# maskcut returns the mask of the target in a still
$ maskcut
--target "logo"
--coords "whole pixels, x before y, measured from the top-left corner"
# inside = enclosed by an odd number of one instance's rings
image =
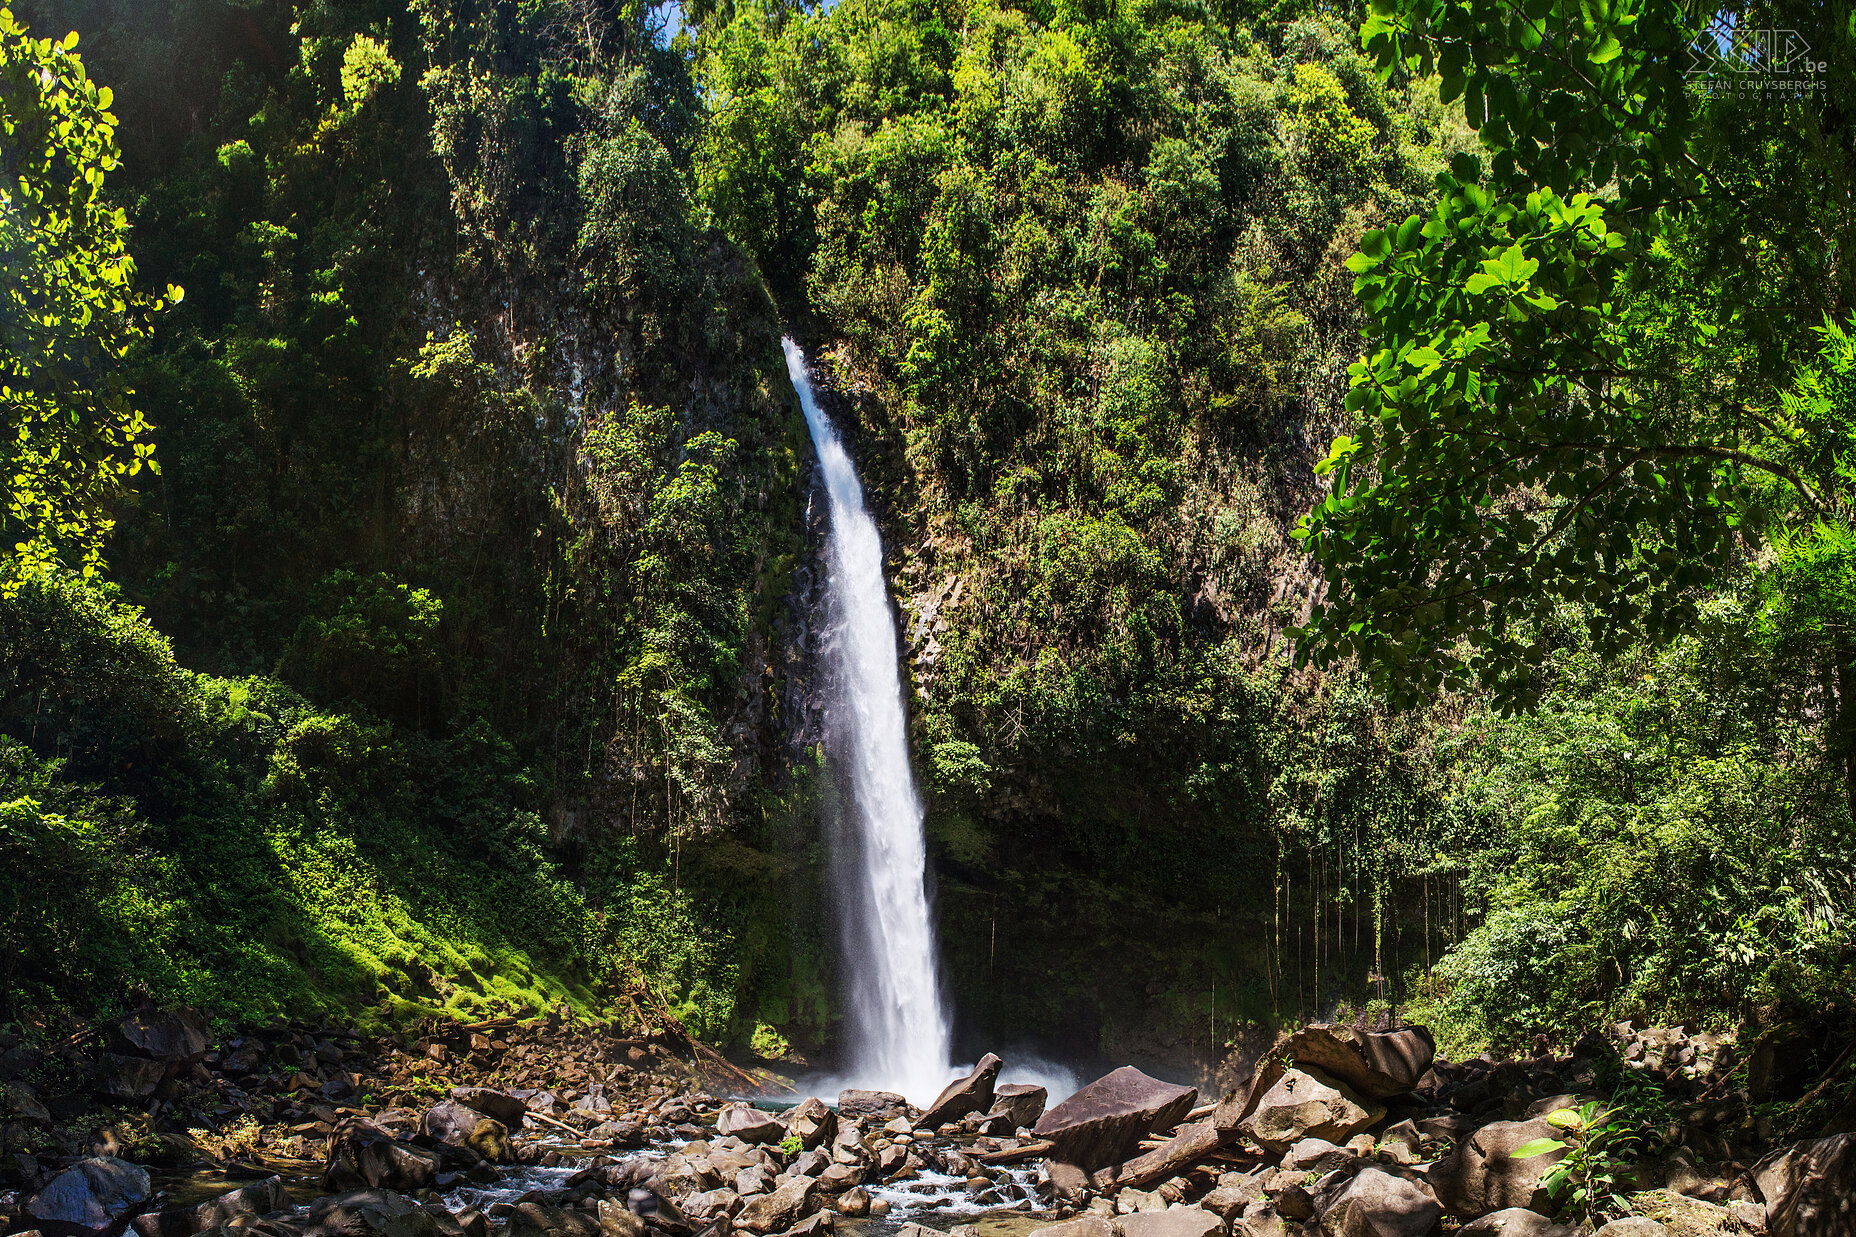
[[[1822,89],[1823,83],[1803,79],[1815,79],[1828,67],[1826,61],[1813,58],[1808,41],[1797,30],[1742,28],[1732,16],[1722,14],[1688,46],[1689,62],[1684,74],[1689,78],[1710,78],[1709,87],[1718,90],[1774,88],[1782,85],[1805,89]],[[1789,79],[1783,82],[1757,79]]]

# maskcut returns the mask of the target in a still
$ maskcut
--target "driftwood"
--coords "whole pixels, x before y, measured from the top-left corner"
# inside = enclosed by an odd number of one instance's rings
[[[1240,1100],[1238,1092],[1232,1092],[1216,1103],[1193,1110],[1207,1118],[1180,1127],[1172,1137],[1140,1155],[1119,1165],[1102,1169],[1091,1176],[1092,1184],[1102,1192],[1125,1187],[1139,1188],[1174,1175],[1221,1152],[1240,1137],[1240,1123],[1250,1107],[1248,1094]]]
[[[992,1165],[1012,1164],[1047,1154],[1056,1145],[1050,1140],[1035,1140],[1018,1147],[982,1154],[976,1157],[981,1163]]]

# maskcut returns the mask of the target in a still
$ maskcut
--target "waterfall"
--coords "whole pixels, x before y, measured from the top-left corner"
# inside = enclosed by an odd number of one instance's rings
[[[839,897],[847,979],[851,1084],[902,1092],[917,1103],[929,1102],[949,1077],[949,1030],[940,997],[935,942],[926,891],[923,810],[912,779],[898,659],[898,636],[884,580],[881,540],[853,464],[814,394],[802,352],[790,338],[782,341],[789,371],[819,458],[829,499],[829,531],[826,545],[828,616],[824,645],[830,681],[826,703],[826,734],[831,756],[846,773],[850,797],[846,832],[833,865],[842,876]]]

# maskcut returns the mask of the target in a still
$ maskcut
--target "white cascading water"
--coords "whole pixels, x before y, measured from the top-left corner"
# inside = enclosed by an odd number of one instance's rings
[[[840,865],[849,885],[842,910],[850,1000],[851,1085],[896,1091],[921,1104],[933,1098],[949,1078],[950,1035],[940,996],[935,941],[926,892],[923,810],[913,782],[898,661],[898,637],[884,582],[882,544],[854,466],[813,392],[803,353],[791,339],[782,339],[787,365],[817,451],[829,498],[827,552],[829,621],[825,649],[832,679],[826,710],[829,742],[848,774],[854,861]]]

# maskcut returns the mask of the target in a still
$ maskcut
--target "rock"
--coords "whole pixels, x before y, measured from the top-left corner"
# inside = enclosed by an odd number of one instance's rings
[[[1380,1155],[1389,1157],[1401,1164],[1415,1163],[1423,1157],[1422,1136],[1413,1122],[1408,1119],[1389,1126],[1380,1133],[1377,1146]]]
[[[1313,1068],[1341,1082],[1368,1099],[1384,1099],[1413,1090],[1428,1068],[1435,1054],[1434,1041],[1426,1028],[1414,1027],[1381,1033],[1358,1031],[1345,1025],[1315,1025],[1306,1027],[1292,1035],[1283,1049],[1303,1069]]]
[[[1224,1222],[1221,1217],[1196,1207],[1176,1207],[1162,1211],[1146,1212],[1120,1217],[1115,1226],[1118,1237],[1216,1237],[1223,1232]]]
[[[1577,1108],[1586,1101],[1596,1097],[1568,1094],[1559,1094],[1532,1101],[1523,1111],[1523,1119],[1543,1118],[1553,1112]]]
[[[1579,1237],[1581,1229],[1558,1224],[1547,1217],[1531,1210],[1515,1207],[1492,1212],[1461,1227],[1458,1231],[1458,1237]]]
[[[1238,1225],[1242,1225],[1245,1232],[1255,1237],[1289,1237],[1302,1231],[1299,1225],[1286,1220],[1272,1203],[1260,1201],[1248,1205],[1240,1219],[1233,1222],[1233,1232],[1236,1233]]]
[[[363,1118],[350,1118],[339,1123],[329,1140],[327,1164],[322,1179],[322,1188],[333,1192],[352,1191],[367,1188],[395,1191],[413,1191],[431,1187],[440,1163],[436,1153],[396,1140],[385,1128]]]
[[[511,1130],[520,1129],[529,1110],[521,1098],[508,1092],[477,1086],[461,1086],[450,1089],[449,1098],[500,1122]]]
[[[998,1056],[988,1053],[978,1063],[970,1074],[947,1085],[924,1112],[919,1124],[929,1129],[938,1129],[941,1124],[957,1120],[967,1114],[985,1112],[993,1103],[994,1086],[1003,1063]]]
[[[1108,1218],[1093,1214],[1086,1214],[1067,1221],[1032,1230],[1033,1237],[1118,1237],[1116,1227]]]
[[[1772,1153],[1752,1169],[1751,1178],[1767,1208],[1767,1237],[1850,1237],[1856,1229],[1856,1134],[1844,1133],[1827,1138],[1794,1144]]]
[[[733,1136],[751,1144],[779,1144],[786,1136],[786,1129],[780,1122],[769,1114],[743,1104],[729,1104],[718,1113],[715,1125],[718,1134]]]
[[[1655,1221],[1667,1228],[1673,1237],[1736,1237],[1743,1232],[1743,1226],[1729,1207],[1667,1190],[1640,1193],[1631,1200],[1633,1210],[1645,1218]]]
[[[1425,1237],[1441,1220],[1442,1208],[1429,1191],[1417,1182],[1369,1167],[1352,1178],[1324,1186],[1316,1195],[1315,1208],[1324,1237]]]
[[[859,1165],[834,1164],[828,1166],[817,1174],[820,1189],[829,1194],[836,1194],[861,1185],[865,1171]]]
[[[817,1150],[802,1153],[794,1158],[787,1171],[793,1176],[819,1176],[831,1163],[829,1157]]]
[[[1313,1195],[1305,1185],[1298,1181],[1287,1185],[1278,1191],[1273,1200],[1277,1211],[1284,1218],[1296,1221],[1314,1220],[1316,1213]]]
[[[614,1199],[599,1199],[596,1204],[598,1221],[601,1237],[643,1237],[645,1226],[642,1220],[624,1202]]]
[[[1538,1182],[1542,1172],[1567,1154],[1563,1148],[1520,1160],[1512,1159],[1513,1150],[1536,1139],[1557,1137],[1559,1130],[1543,1119],[1520,1122],[1495,1122],[1474,1132],[1429,1170],[1428,1178],[1446,1212],[1462,1219],[1474,1219],[1498,1210],[1520,1207],[1543,1213],[1552,1209],[1548,1193]]]
[[[1377,1103],[1360,1100],[1339,1083],[1320,1072],[1298,1069],[1285,1072],[1260,1100],[1241,1126],[1243,1132],[1267,1150],[1280,1153],[1305,1138],[1316,1137],[1333,1143],[1344,1140],[1384,1117],[1385,1109]]]
[[[770,1193],[748,1200],[734,1219],[734,1227],[755,1233],[770,1234],[789,1228],[813,1207],[816,1184],[812,1179],[800,1177],[790,1180]]]
[[[992,1106],[986,1114],[988,1120],[1000,1120],[1010,1123],[1012,1130],[1033,1127],[1043,1114],[1047,1103],[1048,1093],[1045,1087],[1028,1084],[1002,1084],[994,1087]]]
[[[1732,1200],[1726,1206],[1740,1230],[1752,1234],[1765,1234],[1767,1230],[1767,1220],[1765,1208],[1761,1204],[1744,1200]]]
[[[859,1217],[867,1215],[870,1209],[871,1198],[868,1192],[859,1185],[842,1193],[838,1199],[838,1208],[841,1213],[848,1216]]]
[[[380,1189],[367,1189],[336,1194],[319,1199],[308,1208],[304,1237],[444,1237],[446,1226],[441,1226],[434,1215],[399,1193]]]
[[[811,1150],[831,1141],[837,1129],[837,1115],[817,1097],[808,1097],[788,1112],[785,1123],[788,1133],[799,1138],[804,1149]]]
[[[148,1099],[166,1078],[169,1070],[168,1063],[135,1056],[106,1054],[99,1063],[92,1077],[92,1088],[101,1095],[112,1098],[135,1101]]]
[[[148,1198],[152,1182],[146,1170],[119,1158],[103,1156],[82,1160],[55,1177],[25,1204],[24,1211],[36,1220],[96,1230],[104,1229]]]
[[[687,1196],[682,1202],[681,1209],[694,1220],[700,1223],[708,1223],[720,1218],[731,1216],[743,1206],[740,1196],[733,1190],[723,1187]]]
[[[209,1046],[208,1025],[201,1016],[190,1010],[179,1008],[163,1010],[146,1008],[117,1022],[113,1032],[113,1050],[121,1054],[138,1056],[173,1064],[190,1064],[201,1059]]]
[[[139,1237],[187,1237],[225,1223],[236,1216],[259,1216],[292,1206],[281,1177],[274,1176],[194,1205],[171,1207],[137,1216],[131,1224]]]
[[[1324,1173],[1354,1159],[1353,1153],[1323,1138],[1311,1137],[1299,1140],[1282,1152],[1279,1165],[1282,1170]]]
[[[893,1093],[854,1089],[847,1089],[840,1092],[838,1099],[838,1113],[840,1117],[883,1122],[899,1117],[907,1117],[909,1109],[905,1097]]]
[[[421,1133],[440,1142],[462,1147],[475,1129],[478,1121],[484,1119],[485,1114],[454,1099],[447,1099],[429,1108],[421,1117],[419,1127]]]
[[[520,1202],[513,1205],[506,1204],[494,1205],[490,1212],[507,1223],[506,1237],[600,1237],[602,1231],[597,1217],[576,1209],[531,1202]]]
[[[1173,1176],[1214,1153],[1236,1137],[1236,1130],[1220,1130],[1211,1120],[1184,1126],[1163,1146],[1126,1162],[1117,1168],[1103,1170],[1103,1176],[1110,1178],[1102,1185],[1143,1186]]]
[[[1034,1135],[1052,1142],[1050,1157],[1091,1171],[1130,1158],[1144,1134],[1176,1125],[1197,1101],[1197,1089],[1162,1082],[1126,1065],[1089,1084],[1046,1113],[1036,1123]]]
[[[947,1233],[913,1222],[909,1222],[901,1225],[896,1232],[895,1237],[950,1237]]]
[[[1052,1192],[1059,1201],[1072,1205],[1080,1205],[1088,1195],[1089,1189],[1088,1175],[1078,1166],[1054,1160],[1048,1164],[1048,1179]]]
[[[1239,1186],[1228,1186],[1220,1184],[1198,1201],[1200,1207],[1227,1220],[1241,1215],[1245,1207],[1257,1200],[1256,1191]]]
[[[820,1211],[795,1225],[777,1237],[823,1237],[835,1229],[833,1214],[827,1211]]]
[[[1609,1222],[1598,1228],[1593,1237],[1670,1237],[1669,1230],[1659,1222],[1638,1216],[1631,1216]]]

